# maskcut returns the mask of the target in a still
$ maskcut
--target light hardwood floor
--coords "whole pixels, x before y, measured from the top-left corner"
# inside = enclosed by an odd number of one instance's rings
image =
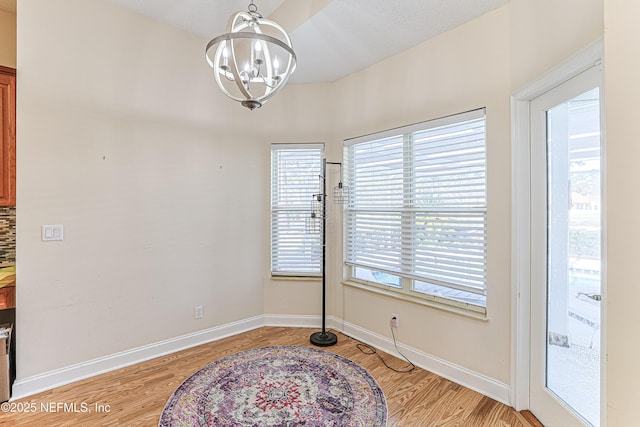
[[[33,407],[34,413],[0,413],[0,426],[156,426],[164,405],[174,390],[188,377],[212,361],[243,350],[272,345],[287,345],[312,346],[309,342],[310,329],[265,327],[117,370],[9,403],[16,409]],[[338,333],[338,345],[324,349],[352,359],[369,371],[383,389],[387,400],[389,416],[389,427],[401,426],[416,427],[426,426],[489,427],[532,427],[524,415],[501,403],[419,368],[410,373],[396,373],[386,368],[375,355],[364,354],[356,347],[357,341]],[[391,366],[401,369],[406,368],[406,361],[381,353]],[[43,411],[43,405],[51,411]]]

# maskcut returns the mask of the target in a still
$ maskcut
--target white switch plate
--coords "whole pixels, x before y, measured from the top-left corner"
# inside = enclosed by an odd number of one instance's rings
[[[42,241],[63,241],[63,225],[42,225]]]

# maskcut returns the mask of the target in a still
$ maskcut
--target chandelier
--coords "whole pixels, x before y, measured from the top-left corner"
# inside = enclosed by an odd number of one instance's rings
[[[257,7],[252,0],[247,11],[238,12],[230,17],[226,33],[212,39],[206,46],[205,54],[208,64],[212,67],[217,84],[225,95],[252,110],[258,108],[282,88],[296,68],[296,57],[289,36],[281,26],[273,21],[264,18],[258,12]]]

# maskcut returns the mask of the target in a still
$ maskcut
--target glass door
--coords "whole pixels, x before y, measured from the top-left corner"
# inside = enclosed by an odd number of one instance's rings
[[[545,426],[600,426],[600,387],[601,263],[601,225],[602,221],[601,172],[601,145],[600,70],[595,67],[531,101],[531,150],[532,189],[531,213],[532,235],[531,358],[530,399],[531,410]]]

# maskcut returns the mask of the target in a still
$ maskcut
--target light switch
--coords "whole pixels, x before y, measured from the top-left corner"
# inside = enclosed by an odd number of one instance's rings
[[[42,241],[63,241],[63,225],[42,225]]]

